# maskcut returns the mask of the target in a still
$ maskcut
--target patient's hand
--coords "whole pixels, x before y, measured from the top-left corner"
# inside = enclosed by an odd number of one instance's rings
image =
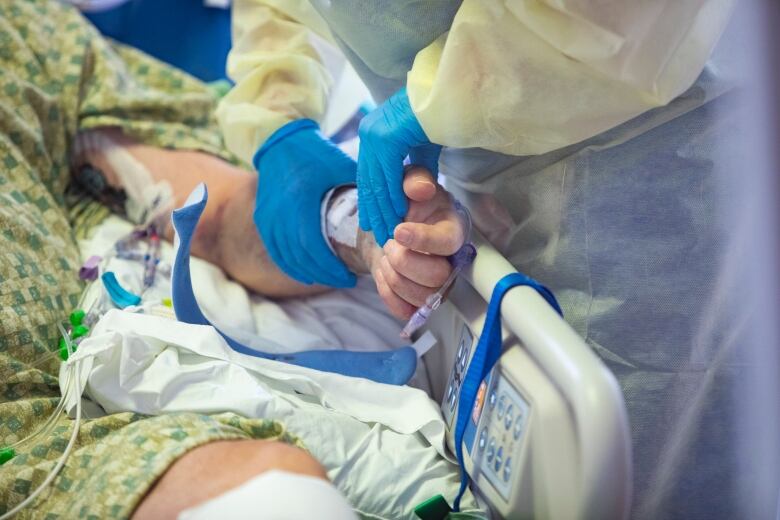
[[[404,181],[404,191],[410,200],[409,210],[404,223],[397,226],[394,232],[394,239],[389,240],[382,249],[374,248],[368,253],[366,261],[375,280],[379,294],[393,315],[402,319],[408,319],[418,307],[424,304],[426,298],[442,286],[452,271],[452,267],[446,257],[455,253],[464,243],[466,233],[465,224],[455,209],[452,197],[438,184],[434,181],[429,171],[423,168],[415,166],[408,169]]]

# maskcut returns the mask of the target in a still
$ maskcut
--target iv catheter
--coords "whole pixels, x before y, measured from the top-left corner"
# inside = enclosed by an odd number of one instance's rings
[[[447,292],[463,269],[472,263],[476,255],[476,248],[470,241],[472,221],[469,211],[461,204],[453,198],[456,211],[463,217],[466,227],[465,242],[457,252],[449,258],[453,269],[446,281],[436,292],[426,298],[425,303],[415,311],[400,333],[401,338],[406,340],[411,339],[412,334],[421,328],[426,322],[431,313],[439,307]]]

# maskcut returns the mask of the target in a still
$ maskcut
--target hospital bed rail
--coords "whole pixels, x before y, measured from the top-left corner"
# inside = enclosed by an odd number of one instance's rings
[[[481,501],[487,502],[494,516],[510,518],[602,519],[626,518],[630,508],[632,473],[630,434],[623,396],[614,376],[575,331],[531,287],[515,287],[507,293],[501,305],[503,353],[485,384],[464,439],[467,468],[472,477],[472,486]],[[474,240],[478,253],[472,266],[466,269],[439,313],[434,313],[427,327],[445,348],[434,349],[425,357],[435,398],[442,402],[442,411],[448,426],[448,445],[454,453],[453,427],[458,408],[459,389],[485,319],[487,303],[498,280],[517,270],[479,234],[475,233]]]

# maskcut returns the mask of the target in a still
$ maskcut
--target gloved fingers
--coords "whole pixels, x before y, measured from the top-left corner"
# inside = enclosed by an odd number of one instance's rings
[[[382,208],[380,201],[380,207],[383,211],[386,222],[387,229],[392,230],[395,226],[390,224],[400,222],[406,214],[408,210],[408,206],[407,199],[403,191],[403,175],[404,171],[403,158],[395,162],[387,163],[383,164],[385,183],[386,181],[385,199],[389,199],[391,205],[391,209]]]
[[[316,282],[339,288],[353,287],[356,283],[356,277],[347,267],[342,260],[335,255],[328,246],[319,225],[315,226],[299,226],[299,235],[304,246],[301,250],[301,255],[309,268],[308,272],[312,273]],[[314,222],[320,223],[320,210],[316,207],[311,208],[307,207],[301,213],[303,222],[309,223]]]
[[[384,244],[389,237],[376,196],[377,191],[382,188],[377,188],[377,185],[383,185],[384,181],[382,177],[381,169],[376,164],[371,164],[367,179],[369,184],[367,193],[371,194],[367,198],[365,208],[367,210],[370,227],[374,234],[375,239],[380,246]],[[359,198],[362,195],[358,193]],[[377,175],[381,176],[378,179]]]
[[[369,200],[373,195],[369,175],[369,168],[368,161],[365,156],[359,156],[357,170],[356,182],[358,191],[358,213],[359,225],[362,230],[367,232],[371,230]]]
[[[311,283],[311,280],[289,263],[286,257],[282,252],[288,249],[284,241],[280,242],[277,235],[281,235],[280,231],[274,227],[268,226],[262,234],[266,252],[276,266],[283,273],[296,281],[307,285]]]
[[[396,294],[389,286],[385,280],[383,275],[378,266],[373,270],[372,274],[376,284],[378,293],[393,316],[403,320],[408,320],[416,310],[414,306],[405,301]]]
[[[332,171],[333,185],[351,184],[357,182],[357,162],[343,151],[335,144],[328,140],[329,147],[334,150],[330,157],[327,158],[328,164],[328,169]]]
[[[271,257],[274,262],[286,275],[303,284],[310,285],[314,282],[313,278],[300,268],[301,263],[296,258],[296,252],[300,249],[298,244],[293,243],[288,231],[290,228],[285,226],[273,225],[273,233],[274,251],[269,250]]]
[[[281,238],[286,245],[285,255],[288,259],[288,265],[292,265],[294,270],[302,275],[313,283],[330,285],[337,280],[326,270],[321,268],[315,258],[309,254],[308,250],[311,245],[311,237],[305,233],[310,228],[316,227],[316,231],[321,238],[321,230],[319,226],[319,211],[315,214],[303,214],[299,208],[288,215],[284,234]],[[316,202],[312,202],[312,207],[316,207]]]
[[[401,245],[395,240],[389,240],[383,248],[388,261],[393,269],[405,277],[418,284],[426,287],[435,288],[441,287],[447,279],[452,271],[452,266],[444,256],[431,255],[414,251]]]
[[[379,160],[378,164],[380,171],[374,171],[371,178],[374,197],[379,208],[384,227],[388,236],[392,238],[392,231],[408,211],[407,199],[403,191],[403,164],[401,159],[396,162],[389,160]]]
[[[442,149],[441,145],[430,143],[432,144],[420,145],[412,148],[409,153],[410,165],[416,165],[423,166],[433,174],[434,178],[438,175],[439,158]]]
[[[298,232],[302,223],[297,219],[293,219],[284,230],[284,236],[280,238],[285,245],[285,255],[288,260],[288,265],[291,265],[296,272],[302,274],[305,279],[310,283],[326,283],[321,279],[326,278],[317,268],[317,264],[313,262],[306,253],[307,242],[302,242]]]
[[[426,298],[435,292],[434,288],[428,287],[418,284],[407,278],[394,269],[390,263],[387,256],[383,256],[379,262],[379,268],[382,274],[384,280],[391,290],[399,297],[416,308],[422,306],[425,302]]]
[[[286,275],[302,283],[307,283],[300,278],[301,274],[296,272],[287,265],[284,257],[281,253],[282,249],[277,242],[277,236],[278,229],[266,218],[265,213],[258,210],[258,208],[264,207],[262,202],[258,201],[257,206],[253,214],[253,220],[266,252],[276,266]]]

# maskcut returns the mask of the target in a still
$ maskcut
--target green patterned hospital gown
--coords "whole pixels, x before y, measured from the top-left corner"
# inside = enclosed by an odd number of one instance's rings
[[[195,80],[134,51],[109,45],[76,11],[51,0],[1,0],[0,13],[0,446],[10,445],[36,430],[51,415],[59,400],[56,360],[36,363],[57,346],[57,322],[64,322],[77,303],[82,287],[77,275],[79,260],[75,237],[106,212],[86,201],[68,195],[69,157],[76,133],[83,129],[115,125],[143,142],[165,147],[195,149],[226,156],[212,118],[213,100],[208,90]],[[195,446],[218,439],[275,438],[298,443],[278,422],[245,419],[232,414],[215,415],[181,414],[149,418],[131,413],[122,413],[84,422],[74,450],[56,481],[18,518],[127,518],[147,490],[173,460]],[[48,436],[20,447],[16,457],[0,467],[0,514],[22,501],[47,476],[66,446],[74,422],[61,413],[55,429]]]

